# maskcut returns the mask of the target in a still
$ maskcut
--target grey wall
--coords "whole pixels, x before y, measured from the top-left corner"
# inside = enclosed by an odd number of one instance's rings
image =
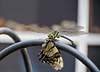
[[[78,4],[77,0],[8,0],[10,1],[6,0],[0,0],[0,17],[4,17],[5,19],[9,19],[20,22],[21,23],[29,24],[32,23],[37,23],[41,25],[49,25],[57,23],[57,24],[61,22],[62,20],[66,19],[70,20],[77,21],[77,2]]]
[[[0,0],[0,17],[5,17],[3,18],[8,19],[20,22],[21,23],[25,23],[25,24],[37,22],[37,18],[38,18],[37,16],[38,12],[37,11],[38,7],[37,9],[38,5],[37,7],[38,3],[38,0]]]
[[[38,19],[40,25],[41,24],[48,24],[46,25],[58,24],[63,20],[65,19],[70,20],[77,22],[77,5],[78,1],[76,0],[40,0],[39,7],[39,21]]]

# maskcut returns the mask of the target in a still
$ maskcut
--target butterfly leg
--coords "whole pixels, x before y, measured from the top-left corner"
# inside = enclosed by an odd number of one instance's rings
[[[41,52],[36,56],[39,57],[42,53],[43,55],[43,50],[41,50]]]
[[[39,61],[46,56],[43,54],[42,54],[39,59]]]

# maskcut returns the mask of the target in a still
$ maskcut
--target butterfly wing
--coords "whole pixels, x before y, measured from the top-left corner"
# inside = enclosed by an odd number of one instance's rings
[[[63,59],[59,51],[53,42],[48,38],[44,44],[42,45],[43,49],[43,55],[45,56],[42,61],[44,62],[42,63],[47,63],[51,65],[55,70],[61,70],[63,67],[64,66]]]

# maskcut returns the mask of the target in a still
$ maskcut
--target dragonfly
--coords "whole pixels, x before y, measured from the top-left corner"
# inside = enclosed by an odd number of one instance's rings
[[[67,37],[63,35],[74,36],[75,36],[87,34],[87,33],[83,31],[79,31],[84,28],[82,26],[78,26],[69,28],[56,31],[51,30],[42,28],[38,28],[29,26],[26,26],[32,30],[34,30],[34,32],[43,33],[51,33],[49,34],[48,34],[48,38],[46,40],[44,44],[42,44],[42,48],[44,48],[40,50],[42,51],[37,55],[40,57],[39,60],[40,61],[44,63],[48,63],[49,64],[57,71],[57,70],[61,70],[64,66],[64,62],[62,56],[60,52],[57,48],[54,42],[55,40],[55,38],[59,38],[60,37],[64,38],[68,40],[72,43],[73,46],[75,46],[73,41]]]
[[[67,37],[66,36],[79,36],[79,35],[85,35],[85,34],[88,34],[87,32],[84,31],[79,31],[84,28],[83,26],[74,26],[74,27],[69,27],[70,28],[62,29],[57,31],[49,30],[49,29],[44,29],[44,28],[37,28],[37,27],[26,26],[27,28],[30,28],[31,30],[34,30],[34,32],[37,32],[37,33],[50,33],[48,35],[48,37],[53,39],[62,37],[62,38],[67,39],[68,41],[70,41],[73,47],[75,47],[75,43],[73,42],[74,41]],[[65,35],[67,35],[65,36]]]

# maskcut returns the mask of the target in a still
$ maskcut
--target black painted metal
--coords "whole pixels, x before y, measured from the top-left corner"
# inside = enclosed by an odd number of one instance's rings
[[[27,49],[26,48],[24,49],[20,49],[20,51],[24,61],[26,72],[32,72],[32,67],[31,63]],[[21,40],[15,32],[8,28],[4,27],[3,27],[1,28],[0,29],[0,34],[5,34],[11,37],[16,43],[21,41]]]
[[[100,72],[100,71],[94,63],[87,57],[77,50],[72,47],[57,41],[55,41],[56,46],[61,50],[62,50],[72,55],[78,59],[85,65],[88,66],[86,67],[90,69],[90,71],[95,72]],[[19,42],[12,45],[6,48],[0,52],[0,60],[1,60],[5,57],[13,52],[18,50],[22,48],[33,46],[40,46],[45,42],[42,40],[29,40],[27,41]]]

